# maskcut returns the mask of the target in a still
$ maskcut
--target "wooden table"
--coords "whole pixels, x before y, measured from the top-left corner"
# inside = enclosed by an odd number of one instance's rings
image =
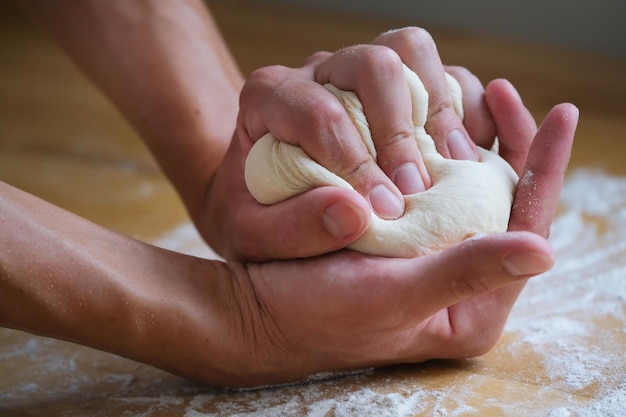
[[[529,284],[515,309],[502,340],[492,352],[475,360],[393,367],[255,391],[226,391],[198,385],[152,368],[105,353],[67,343],[9,330],[0,330],[0,416],[277,416],[298,415],[321,416],[486,416],[626,416],[626,202],[626,62],[603,57],[431,29],[445,63],[466,65],[485,82],[497,77],[507,77],[517,86],[530,109],[539,120],[557,102],[570,101],[580,106],[581,120],[560,214],[554,226],[553,243],[560,259],[553,271]],[[85,81],[57,47],[16,13],[0,2],[0,179],[112,229],[177,250],[207,253],[188,221],[181,204],[139,139],[98,91]],[[259,6],[245,2],[210,2],[224,34],[245,73],[265,64],[299,65],[309,53],[367,41],[388,28],[420,21],[391,22]]]

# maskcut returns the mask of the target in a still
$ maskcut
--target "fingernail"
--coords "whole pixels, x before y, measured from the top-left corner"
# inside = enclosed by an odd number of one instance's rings
[[[452,129],[448,134],[447,141],[448,149],[452,158],[458,160],[475,160],[474,152],[469,143],[468,140],[461,130],[457,129]]]
[[[404,195],[414,194],[425,190],[425,186],[418,168],[414,163],[405,163],[397,169],[394,177],[394,181],[396,185],[403,194]]]
[[[342,239],[352,235],[362,230],[366,219],[363,215],[362,211],[351,205],[344,202],[339,202],[330,205],[323,211],[323,222],[328,232],[338,238]]]
[[[390,219],[397,219],[403,214],[404,208],[404,202],[401,200],[384,185],[378,185],[370,193],[370,201],[373,209],[381,218]]]
[[[505,257],[503,260],[503,267],[512,275],[518,277],[530,276],[540,274],[550,269],[554,261],[549,257],[539,254],[531,252],[513,252]]]

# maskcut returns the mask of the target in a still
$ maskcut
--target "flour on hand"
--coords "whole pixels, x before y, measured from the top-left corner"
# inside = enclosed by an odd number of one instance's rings
[[[504,232],[507,228],[513,195],[518,178],[512,167],[495,152],[479,148],[480,162],[473,161],[445,159],[437,152],[434,142],[425,129],[428,110],[428,93],[418,76],[406,66],[404,70],[412,98],[412,115],[415,128],[415,139],[433,185],[428,190],[405,197],[406,210],[403,216],[394,220],[381,219],[373,213],[368,230],[350,248],[364,253],[381,256],[410,258],[435,252],[474,236],[489,233]],[[350,184],[314,161],[299,147],[277,140],[269,132],[255,143],[246,159],[245,178],[250,193],[262,204],[275,204],[319,186],[335,186],[353,189]],[[376,159],[376,151],[361,103],[353,92],[343,91],[327,83],[326,88],[334,94],[347,111],[372,156]],[[448,75],[447,79],[456,112],[462,118],[461,88],[456,80]]]

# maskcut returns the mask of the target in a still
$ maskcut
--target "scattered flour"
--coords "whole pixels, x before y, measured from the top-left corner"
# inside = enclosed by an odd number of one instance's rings
[[[353,416],[366,417],[411,417],[423,411],[425,400],[436,394],[421,390],[417,390],[411,393],[380,393],[368,388],[346,393],[330,398],[324,396],[324,392],[315,386],[298,394],[288,389],[281,393],[283,398],[275,392],[262,392],[257,398],[242,402],[217,402],[210,396],[199,396],[193,399],[185,411],[184,417],[216,417],[220,416],[241,417],[252,417],[262,415],[268,417],[288,417],[301,415],[303,408],[308,417],[325,417],[330,415],[338,417],[349,417]],[[211,412],[197,411],[207,407],[217,409]]]
[[[570,416],[626,416],[626,365],[623,350],[614,348],[626,345],[626,178],[609,176],[599,171],[581,169],[572,173],[567,179],[561,199],[563,212],[553,223],[551,241],[557,254],[557,262],[554,268],[539,279],[530,281],[515,307],[505,329],[518,335],[520,339],[509,347],[513,352],[522,351],[525,344],[540,356],[553,387],[573,392],[595,387],[599,398],[590,404],[560,407],[552,410],[549,417]],[[612,323],[603,328],[603,323]]]
[[[509,348],[514,355],[530,347],[541,358],[551,387],[569,392],[576,392],[595,386],[598,399],[588,404],[573,400],[565,405],[545,412],[551,417],[570,416],[626,416],[626,363],[622,353],[615,353],[615,346],[625,346],[626,340],[626,178],[609,176],[603,172],[579,168],[568,176],[562,195],[562,210],[552,226],[551,241],[557,254],[557,262],[554,268],[539,279],[531,280],[514,308],[505,331],[519,337]],[[364,388],[347,396],[321,400],[310,399],[309,416],[345,416],[390,415],[399,416],[419,414],[419,405],[414,399],[424,400],[429,394],[418,389],[414,395],[382,394]],[[620,325],[612,332],[597,330],[599,324],[610,319]],[[452,415],[456,412],[469,412],[470,407],[461,403],[455,410],[438,410],[436,415]],[[177,231],[181,237],[195,238],[194,228],[186,225]],[[294,402],[280,404],[272,416],[282,416],[280,407],[287,407]],[[212,416],[217,414],[193,414],[189,408],[186,417]],[[257,414],[227,414],[231,415],[252,416]],[[507,415],[526,415],[509,411]]]
[[[572,413],[579,417],[624,417],[626,414],[626,379],[618,389],[599,399],[588,404],[577,410]]]
[[[306,383],[246,391],[226,391],[193,384],[157,370],[100,352],[76,348],[68,343],[34,336],[26,339],[9,330],[0,330],[1,339],[15,337],[14,350],[0,351],[0,361],[16,383],[0,383],[0,416],[27,415],[34,398],[44,399],[37,415],[68,416],[85,415],[85,404],[91,404],[88,414],[92,416],[119,415],[138,417],[156,417],[170,415],[189,417],[231,416],[236,417],[276,417],[300,415],[311,417],[383,417],[488,415],[566,417],[626,417],[626,360],[622,351],[626,343],[626,179],[588,170],[577,170],[569,175],[563,192],[561,213],[554,223],[551,240],[557,254],[556,266],[543,277],[530,281],[515,307],[505,330],[509,342],[498,347],[515,360],[539,361],[544,370],[543,375],[526,374],[511,382],[508,373],[501,381],[479,373],[450,370],[446,380],[435,390],[427,369],[407,374],[372,371],[329,379],[320,378]],[[215,254],[203,245],[192,224],[185,224],[163,237],[158,245],[197,256],[215,258]],[[80,403],[75,413],[65,409],[60,414],[50,399]],[[537,395],[530,396],[520,383],[543,386]],[[491,394],[491,398],[476,398],[477,390]],[[94,376],[93,369],[105,370]]]

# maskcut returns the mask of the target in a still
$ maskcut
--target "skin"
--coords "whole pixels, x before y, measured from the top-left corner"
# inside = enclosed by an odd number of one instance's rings
[[[381,35],[371,44],[313,56],[300,68],[269,67],[252,73],[244,85],[205,8],[198,2],[32,1],[26,5],[135,126],[179,192],[205,239],[230,261],[209,261],[166,251],[107,230],[5,184],[0,185],[0,325],[67,340],[123,355],[208,384],[245,386],[292,381],[317,372],[480,355],[494,345],[525,280],[549,269],[555,259],[546,238],[553,217],[573,141],[578,111],[567,103],[555,107],[538,128],[513,87],[502,79],[483,87],[466,69],[448,68],[462,81],[467,118],[463,124],[452,115],[442,83],[442,67],[431,39],[416,27]],[[382,186],[397,198],[416,183],[398,170],[413,163],[425,188],[430,183],[418,155],[404,138],[410,125],[402,108],[402,84],[396,82],[401,61],[409,62],[431,89],[432,130],[440,152],[470,158],[475,145],[448,139],[453,129],[475,137],[478,145],[488,146],[498,134],[501,154],[521,175],[512,210],[509,232],[468,241],[436,254],[413,259],[376,258],[341,249],[365,231],[370,210],[378,205],[372,192]],[[358,193],[324,187],[274,206],[260,206],[245,190],[242,165],[250,145],[270,129],[282,140],[300,144],[321,160],[339,150],[342,157],[325,162],[352,179]],[[352,126],[320,83],[329,81],[358,92],[372,120],[381,161],[365,159]],[[377,94],[390,94],[380,101],[400,111],[395,115],[374,100]],[[303,233],[311,245],[296,245]],[[413,50],[423,55],[421,61],[410,57]],[[357,219],[342,230],[338,225],[351,219]],[[366,77],[383,77],[369,85]]]
[[[209,261],[163,250],[113,233],[3,183],[0,187],[0,207],[5,226],[0,244],[0,325],[72,341],[141,361],[189,378],[216,385],[247,386],[294,381],[316,372],[351,369],[439,358],[461,358],[483,354],[496,343],[513,304],[527,279],[548,270],[554,262],[553,251],[545,238],[557,204],[577,120],[578,110],[568,103],[554,107],[538,130],[510,84],[500,79],[487,86],[486,95],[505,154],[523,177],[516,194],[508,232],[468,241],[432,255],[411,259],[376,258],[346,250],[307,259],[248,263]],[[536,133],[529,138],[516,136],[523,131]]]
[[[335,53],[315,53],[301,68],[269,67],[253,72],[245,82],[219,33],[205,5],[200,0],[161,1],[29,0],[18,3],[55,38],[82,70],[107,95],[133,125],[179,193],[201,235],[224,258],[243,260],[263,260],[312,256],[330,252],[348,246],[367,229],[371,209],[384,218],[398,218],[404,211],[403,195],[426,189],[431,183],[411,135],[411,118],[406,104],[408,93],[400,66],[403,60],[423,79],[431,95],[430,129],[442,154],[465,159],[476,159],[475,147],[463,125],[450,108],[451,101],[444,80],[444,69],[431,36],[421,28],[409,28],[380,35],[370,44],[345,48]],[[255,141],[270,130],[283,141],[299,144],[317,160],[349,181],[358,193],[322,190],[292,199],[279,210],[250,203],[246,192],[224,193],[240,170],[239,160],[224,157],[231,141]],[[339,102],[320,85],[327,82],[356,92],[361,97],[373,129],[379,158],[375,162],[366,151],[354,127]],[[449,147],[447,136],[450,130],[463,132],[463,146]],[[309,236],[310,245],[295,247],[289,237],[299,233]],[[283,212],[300,213],[300,218],[285,222]],[[251,228],[249,216],[262,217],[264,221]],[[242,145],[240,152],[246,152],[250,143]],[[470,106],[482,106],[479,99]]]
[[[401,213],[405,210],[402,195],[423,191],[431,185],[430,178],[421,159],[414,139],[409,90],[404,76],[401,56],[389,47],[374,43],[340,50],[333,54],[322,52],[314,54],[298,69],[276,66],[261,68],[250,75],[242,90],[237,130],[222,164],[217,171],[207,201],[208,222],[222,231],[206,239],[223,256],[228,258],[260,260],[305,257],[343,248],[358,238],[368,227],[371,208],[382,218],[396,218],[397,214],[382,215],[376,206],[395,207],[372,197],[381,187],[393,192],[402,206],[396,207]],[[253,143],[269,131],[280,140],[302,147],[310,157],[353,184],[356,192],[329,187],[322,187],[282,203],[270,206],[259,205],[249,194],[242,175],[245,158]],[[458,67],[443,67],[434,47],[426,50],[436,57],[425,54],[424,61],[438,65],[420,67],[421,76],[429,71],[444,74],[444,70],[459,76],[464,91],[465,123],[482,145],[492,145],[495,137],[495,126],[484,99],[484,89],[479,80],[465,69]],[[357,92],[363,104],[377,150],[378,160],[373,160],[341,105],[332,94],[319,85],[328,82],[343,89]],[[446,82],[442,85],[424,84],[431,89],[430,100],[439,95],[445,98],[448,107],[430,115],[440,118],[439,125],[431,121],[427,126],[438,126],[445,122],[452,126],[451,130],[466,130],[454,111]],[[425,32],[417,27],[382,35],[373,41],[400,44],[417,38],[405,34]],[[453,151],[467,159],[477,160],[476,145],[468,140],[465,150]],[[437,147],[449,155],[447,137],[438,128],[438,136],[433,136]],[[307,236],[307,245],[292,245],[303,235]],[[417,37],[422,42],[433,42],[431,37]],[[230,202],[218,197],[228,192]],[[313,212],[323,215],[299,215]],[[445,118],[437,113],[448,113]]]

